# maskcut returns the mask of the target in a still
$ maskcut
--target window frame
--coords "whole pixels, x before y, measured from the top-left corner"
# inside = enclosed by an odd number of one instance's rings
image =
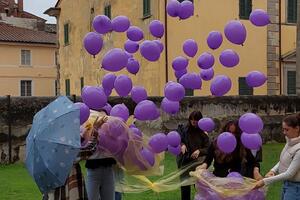
[[[246,81],[246,77],[238,77],[238,95],[245,96],[243,95],[248,95],[253,96],[254,94],[254,90],[253,88],[248,86]],[[244,86],[246,88],[248,89],[245,89],[241,88],[241,84],[243,80]]]
[[[64,32],[64,45],[66,46],[70,45],[70,36],[69,38],[70,32],[70,24],[69,23],[65,23],[64,26],[64,30],[63,28]]]
[[[239,19],[244,20],[249,20],[250,14],[251,13],[253,8],[253,4],[252,0],[239,0]],[[245,6],[243,9],[241,9],[242,5],[241,6],[242,1]],[[246,13],[242,15],[241,11],[244,10],[242,11]],[[248,11],[249,13],[246,12]],[[249,7],[247,7],[248,5]],[[249,10],[247,9],[249,8]]]
[[[29,96],[33,96],[33,81],[29,79],[24,79],[20,80],[20,96],[24,97]],[[28,82],[30,82],[30,95],[28,95],[28,90],[27,92],[28,87],[26,83],[25,85],[24,87],[25,91],[24,89],[24,95],[22,95],[22,82],[27,83]]]
[[[32,66],[32,54],[30,49],[21,49],[21,51],[20,55],[21,53],[20,58],[21,56],[20,61],[20,65],[23,66]],[[23,54],[24,51],[25,55],[24,53],[25,59],[24,57],[25,61],[24,62],[26,63],[22,63],[23,59],[22,60]],[[26,57],[27,53],[26,55],[26,52],[29,52],[29,57]],[[25,58],[29,58],[29,65],[26,61],[28,60]]]

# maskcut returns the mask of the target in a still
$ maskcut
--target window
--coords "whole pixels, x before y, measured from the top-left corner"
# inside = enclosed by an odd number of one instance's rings
[[[55,80],[55,96],[59,95],[58,94],[58,80]]]
[[[185,89],[185,96],[194,96],[194,90],[192,89]]]
[[[244,77],[239,77],[239,81],[238,79],[239,85],[239,95],[253,95],[253,88],[248,86],[246,82],[246,78]]]
[[[150,16],[151,14],[151,5],[150,0],[143,0],[143,16],[146,17]]]
[[[239,18],[242,19],[249,19],[250,14],[252,11],[252,0],[239,0]]]
[[[64,44],[67,45],[69,44],[69,24],[68,23],[64,25]]]
[[[297,21],[297,0],[288,0],[287,3],[288,3],[287,8],[287,22],[290,23],[296,23]]]
[[[104,11],[104,15],[105,15],[109,18],[111,19],[111,5],[107,5],[106,7],[105,5]]]
[[[58,66],[59,65],[59,61],[58,58],[59,60],[59,55],[57,51],[55,51],[55,66]]]
[[[290,95],[296,95],[296,71],[287,71],[287,94]]]
[[[66,96],[70,96],[70,79],[66,79],[65,82],[65,88]]]
[[[31,51],[29,50],[21,50],[21,65],[31,66]]]
[[[81,91],[84,86],[84,77],[81,77],[80,79],[81,89]]]
[[[32,96],[32,81],[30,80],[21,80],[21,96]]]

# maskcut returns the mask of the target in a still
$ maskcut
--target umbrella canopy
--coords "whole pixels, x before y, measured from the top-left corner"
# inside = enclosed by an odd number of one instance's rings
[[[26,139],[26,166],[30,174],[34,179],[39,188],[42,193],[49,191],[57,187],[64,185],[69,173],[71,172],[72,165],[78,154],[80,149],[80,117],[79,119],[80,112],[79,107],[75,106],[67,97],[61,96],[37,113],[34,117],[32,127]]]

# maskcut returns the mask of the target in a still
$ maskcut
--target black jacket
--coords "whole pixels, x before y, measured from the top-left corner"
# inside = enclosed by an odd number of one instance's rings
[[[178,156],[177,157],[177,164],[179,168],[185,165],[189,164],[195,160],[191,158],[192,153],[197,150],[201,151],[200,152],[199,157],[201,157],[206,156],[208,152],[209,142],[209,138],[207,134],[205,133],[200,129],[196,132],[189,132],[189,125],[185,125],[180,124],[178,127],[177,132],[180,134],[181,138],[181,145],[186,145],[187,149],[187,151],[183,156],[182,153]]]

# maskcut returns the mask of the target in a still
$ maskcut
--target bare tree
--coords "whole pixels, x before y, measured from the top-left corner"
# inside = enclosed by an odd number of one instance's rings
[[[300,0],[297,0],[297,38],[296,61],[296,92],[299,97],[300,95]]]

